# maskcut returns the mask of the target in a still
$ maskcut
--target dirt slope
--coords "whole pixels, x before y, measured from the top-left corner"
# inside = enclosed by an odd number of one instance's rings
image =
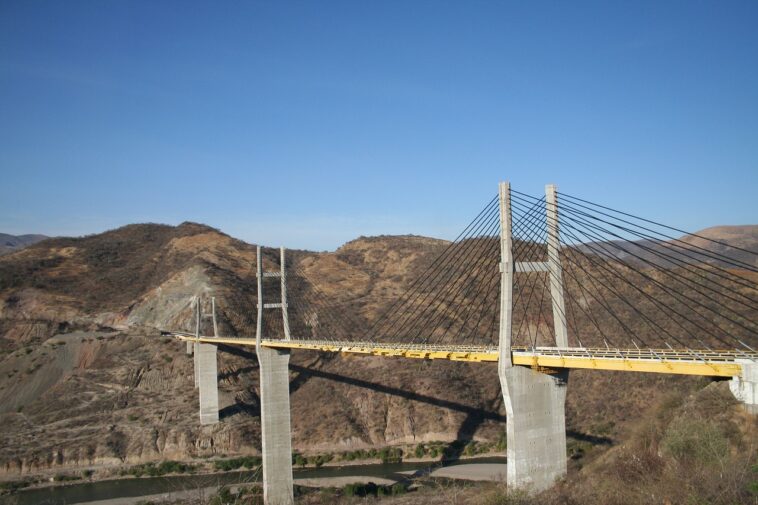
[[[0,448],[0,470],[8,476],[44,470],[211,456],[256,454],[260,445],[257,362],[250,349],[221,347],[219,361],[221,424],[199,428],[191,359],[185,355],[183,345],[160,336],[157,329],[191,327],[190,298],[197,295],[218,297],[221,333],[251,336],[255,326],[255,247],[206,226],[186,222],[176,227],[150,224],[133,225],[90,237],[51,239],[0,258]],[[442,440],[497,440],[504,428],[504,413],[495,366],[454,363],[330,356],[304,352],[293,354],[291,373],[293,445],[300,452],[315,453]],[[322,296],[344,317],[343,329],[349,333],[374,321],[438,255],[447,242],[415,236],[358,238],[332,253],[290,252],[293,295]],[[696,391],[706,384],[698,379],[586,371],[572,373],[567,408],[570,436],[604,446],[624,440],[642,416],[669,390]],[[264,249],[265,269],[278,268],[276,250]],[[295,275],[295,270],[320,281],[317,288]],[[328,312],[311,310],[308,316],[327,322]]]

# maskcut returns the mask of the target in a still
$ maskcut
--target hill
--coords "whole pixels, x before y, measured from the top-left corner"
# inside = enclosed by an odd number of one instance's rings
[[[692,257],[709,264],[729,268],[734,263],[727,263],[715,256],[726,256],[735,261],[758,267],[758,257],[750,253],[758,250],[758,225],[741,225],[739,226],[720,226],[708,228],[693,234],[684,235],[675,240],[657,241],[644,239],[636,241],[632,244],[620,241],[613,241],[607,249],[620,259],[631,264],[646,266],[653,264],[670,267],[682,262],[688,262]],[[603,245],[602,243],[591,243],[581,247],[586,253]]]
[[[257,454],[260,447],[257,361],[249,350],[222,346],[219,361],[221,424],[200,428],[190,359],[181,344],[159,336],[159,329],[189,328],[192,324],[191,296],[217,297],[221,334],[253,335],[255,326],[255,247],[197,222],[177,226],[150,224],[132,225],[89,237],[48,239],[0,259],[0,421],[4,428],[0,436],[0,472],[6,477],[93,467],[106,474],[113,468],[162,459],[187,459]],[[503,436],[505,414],[494,365],[346,357],[303,352],[293,354],[291,372],[293,448],[307,455],[396,446],[410,450],[421,442],[475,441],[493,451]],[[419,277],[449,243],[441,240],[410,235],[356,238],[330,254],[290,250],[288,267],[293,305],[293,328],[315,309],[295,306],[294,300],[318,299],[326,303],[315,315],[327,325],[328,314],[337,312],[343,332],[354,333],[371,324]],[[709,384],[697,378],[573,371],[567,402],[567,418],[576,469],[583,467],[586,453],[600,454],[624,444],[672,393],[684,398]],[[745,235],[754,234],[756,227],[717,236],[753,247]],[[265,269],[277,268],[278,250],[265,248]],[[275,331],[276,319],[265,320],[267,331]],[[454,456],[464,449],[462,445],[448,454]],[[536,315],[526,314],[528,324]]]
[[[8,254],[48,238],[48,236],[36,234],[28,234],[15,236],[15,235],[0,233],[0,255]]]

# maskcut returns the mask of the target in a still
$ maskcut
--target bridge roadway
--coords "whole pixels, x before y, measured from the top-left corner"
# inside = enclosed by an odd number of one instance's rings
[[[722,377],[733,377],[742,375],[742,365],[735,360],[741,359],[758,360],[758,353],[722,350],[630,349],[600,348],[514,347],[512,351],[513,364],[532,367],[549,373],[550,369],[586,369],[659,373]],[[293,339],[288,341],[263,339],[261,345],[269,348],[293,350],[297,349],[340,353],[421,359],[437,359],[474,362],[498,362],[498,350],[496,346],[433,345],[415,344]],[[190,333],[164,332],[163,334],[185,341],[248,346],[256,346],[255,338],[199,336]]]

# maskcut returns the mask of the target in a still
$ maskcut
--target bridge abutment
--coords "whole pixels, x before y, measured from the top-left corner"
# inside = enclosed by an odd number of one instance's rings
[[[197,376],[199,393],[200,415],[200,419],[201,425],[207,425],[219,423],[218,379],[217,364],[217,346],[212,344],[198,343],[196,350]]]
[[[507,447],[507,487],[526,489],[532,492],[539,492],[552,486],[556,480],[564,476],[567,469],[565,419],[565,402],[568,371],[555,375],[549,375],[521,366],[502,368],[499,373],[506,411]]]
[[[731,392],[738,400],[744,404],[747,411],[753,414],[758,414],[758,362],[747,359],[737,359],[736,362],[742,365],[742,375],[733,377],[729,382]]]
[[[257,352],[260,368],[260,389],[264,501],[265,505],[290,505],[294,504],[290,418],[289,381],[288,367],[290,352],[258,346]]]

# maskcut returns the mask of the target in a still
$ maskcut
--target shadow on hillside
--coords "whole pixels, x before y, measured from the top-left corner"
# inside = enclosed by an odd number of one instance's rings
[[[290,369],[297,371],[308,376],[323,378],[330,380],[368,389],[379,392],[441,407],[456,411],[463,412],[475,416],[479,416],[481,420],[493,420],[504,422],[505,416],[482,409],[451,401],[420,394],[394,387],[324,371],[311,369],[297,365],[290,365]]]
[[[394,387],[333,373],[304,367],[297,365],[290,365],[290,369],[300,373],[291,383],[291,389],[295,384],[295,389],[311,377],[318,377],[372,390],[378,392],[432,405],[459,412],[464,412],[466,416],[457,433],[457,443],[452,443],[445,452],[444,456],[446,460],[458,460],[466,446],[465,442],[472,440],[474,434],[480,425],[487,420],[492,420],[504,423],[507,418],[499,413],[448,400],[433,397]]]
[[[258,366],[251,366],[233,370],[227,372],[217,373],[218,380],[224,380],[241,374],[250,373],[258,369]]]
[[[573,430],[567,430],[566,435],[577,440],[591,443],[593,445],[611,445],[613,441],[610,437],[602,436],[598,436],[580,432]]]
[[[237,346],[224,344],[218,344],[218,350],[222,352],[249,359],[253,360],[257,365],[257,357],[255,352],[249,351],[243,348]]]
[[[452,443],[447,449],[444,455],[445,460],[458,460],[464,451],[466,443],[472,439],[477,429],[487,420],[505,423],[507,417],[493,411],[467,405],[453,401],[437,398],[390,386],[312,368],[320,363],[321,359],[317,359],[307,367],[290,363],[290,370],[298,373],[290,382],[290,394],[294,393],[312,377],[316,377],[343,383],[410,400],[428,404],[459,412],[465,413],[466,417],[459,427],[456,438],[456,443]],[[236,403],[219,411],[221,418],[228,417],[237,413],[244,413],[248,415],[260,415],[260,406],[249,404],[236,399]],[[566,430],[567,437],[597,445],[610,445],[613,440],[608,437],[591,435],[573,430]],[[234,355],[257,360],[255,353],[231,346],[220,345],[219,349]],[[242,369],[246,372],[257,369],[257,365]]]
[[[219,410],[219,419],[222,420],[233,416],[237,414],[242,414],[253,417],[260,417],[260,406],[259,402],[249,402],[245,401],[239,397],[235,397],[235,403]]]
[[[223,408],[219,410],[219,418],[222,420],[238,414],[255,417],[260,417],[260,402],[254,389],[235,396],[235,403]],[[251,365],[232,371],[218,373],[218,380],[224,380],[237,375],[255,372],[258,368],[257,358],[255,353],[240,347],[232,345],[218,344],[218,351],[251,360]]]

